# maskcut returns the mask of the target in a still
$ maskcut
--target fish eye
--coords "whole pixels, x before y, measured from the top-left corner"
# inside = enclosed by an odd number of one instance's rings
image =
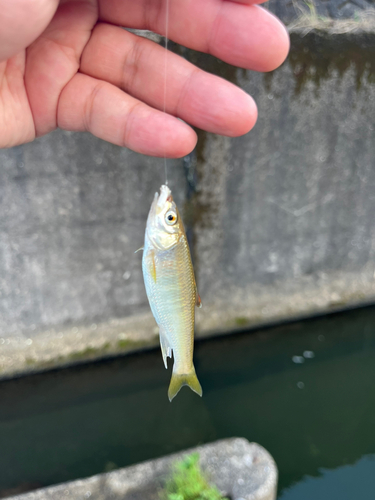
[[[165,216],[165,220],[168,225],[174,225],[177,221],[177,214],[173,211],[171,210],[167,212]]]

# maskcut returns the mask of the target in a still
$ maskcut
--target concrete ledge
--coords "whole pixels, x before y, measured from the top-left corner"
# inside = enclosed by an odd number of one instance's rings
[[[246,289],[231,288],[229,292],[231,299],[228,304],[225,297],[218,297],[217,303],[205,303],[203,309],[197,311],[196,338],[206,338],[270,324],[274,322],[304,318],[323,313],[340,311],[348,308],[371,304],[375,299],[375,285],[373,265],[363,267],[360,273],[331,273],[318,279],[311,276],[298,280],[276,283],[272,289],[254,284]],[[150,312],[121,319],[114,319],[108,322],[94,323],[89,326],[77,326],[58,329],[54,328],[31,336],[32,332],[11,336],[7,339],[0,337],[0,380],[73,365],[151,348],[159,345],[158,329]]]
[[[158,459],[146,462],[109,473],[96,475],[92,477],[38,490],[25,494],[11,497],[15,500],[69,500],[74,499],[107,500],[159,500],[159,492],[170,472],[172,465],[186,455],[197,451],[200,456],[200,464],[212,483],[216,485],[223,494],[229,496],[231,500],[276,500],[278,474],[276,464],[268,452],[258,444],[249,442],[242,438],[236,438],[223,440]]]

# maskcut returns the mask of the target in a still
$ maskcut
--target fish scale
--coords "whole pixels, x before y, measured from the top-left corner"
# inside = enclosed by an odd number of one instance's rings
[[[146,285],[150,290],[153,313],[159,326],[168,337],[171,349],[176,353],[182,340],[186,342],[186,349],[182,351],[183,356],[175,357],[176,371],[181,372],[192,364],[194,324],[195,284],[192,278],[193,270],[190,261],[186,240],[183,236],[177,246],[156,256],[155,262],[157,282],[151,277]],[[145,248],[145,253],[149,250]]]

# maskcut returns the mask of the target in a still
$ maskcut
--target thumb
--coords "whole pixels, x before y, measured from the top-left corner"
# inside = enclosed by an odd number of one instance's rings
[[[0,0],[0,61],[5,60],[23,50],[35,40],[45,29],[51,20],[59,4],[59,0]]]

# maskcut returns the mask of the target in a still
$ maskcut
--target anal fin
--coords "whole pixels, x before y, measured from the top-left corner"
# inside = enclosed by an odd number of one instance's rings
[[[167,357],[171,358],[172,356],[172,350],[168,343],[165,335],[160,328],[159,335],[163,361],[166,369],[167,367]]]

